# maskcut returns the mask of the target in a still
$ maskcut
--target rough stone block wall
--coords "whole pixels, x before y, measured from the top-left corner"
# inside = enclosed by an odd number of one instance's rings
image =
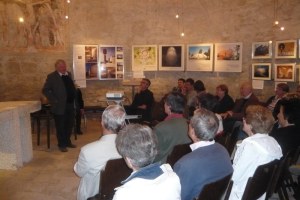
[[[185,46],[189,44],[210,43],[243,42],[243,48],[242,73],[194,72],[164,72],[160,71],[150,72],[145,72],[146,77],[152,80],[151,89],[154,93],[156,100],[160,100],[162,96],[177,84],[177,79],[181,77],[188,78],[201,79],[205,84],[208,91],[214,93],[216,85],[223,83],[229,85],[230,93],[234,98],[239,97],[239,86],[241,82],[251,79],[251,64],[257,62],[285,63],[294,62],[299,63],[299,59],[277,60],[273,59],[259,60],[252,60],[251,55],[252,42],[294,39],[300,38],[300,0],[290,0],[278,1],[278,10],[277,14],[280,24],[284,25],[286,30],[282,32],[273,28],[274,14],[274,0],[263,1],[259,0],[208,0],[194,1],[190,0],[182,1],[156,0],[112,0],[108,1],[90,0],[85,1],[79,0],[72,0],[68,10],[69,14],[69,19],[65,29],[66,36],[65,49],[33,52],[20,52],[13,50],[0,49],[0,101],[13,100],[35,100],[40,98],[40,92],[47,74],[54,70],[53,64],[57,58],[65,58],[71,69],[72,63],[72,44],[81,44],[124,45],[125,71],[131,71],[131,45],[139,45],[184,44]],[[120,81],[87,81],[87,88],[82,89],[84,99],[87,105],[98,105],[100,100],[108,90],[125,90],[126,95],[131,96],[131,88],[123,87]],[[265,89],[255,91],[261,100],[265,100],[274,93],[274,81],[265,81]],[[178,11],[182,16],[179,23],[175,16]],[[288,83],[293,91],[298,83]],[[184,29],[185,37],[180,37],[180,32]]]

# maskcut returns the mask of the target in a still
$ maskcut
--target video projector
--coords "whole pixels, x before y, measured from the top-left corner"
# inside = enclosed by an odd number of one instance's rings
[[[122,100],[124,96],[124,92],[122,91],[110,91],[106,93],[106,98],[109,100]]]

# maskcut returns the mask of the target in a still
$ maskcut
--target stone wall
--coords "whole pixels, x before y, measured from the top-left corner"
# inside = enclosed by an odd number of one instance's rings
[[[66,25],[66,38],[65,49],[48,51],[28,52],[0,49],[1,54],[0,61],[0,101],[13,100],[35,100],[40,98],[40,92],[47,74],[54,70],[53,64],[57,58],[65,58],[72,69],[72,44],[81,44],[124,45],[125,71],[131,71],[131,45],[185,44],[239,42],[243,43],[242,73],[192,72],[145,72],[146,77],[151,79],[152,83],[151,88],[155,95],[157,101],[176,84],[179,77],[201,79],[205,84],[208,91],[214,93],[216,85],[223,83],[228,84],[232,97],[239,97],[239,84],[251,78],[251,64],[255,62],[270,62],[274,63],[287,62],[295,62],[299,63],[299,59],[279,60],[251,60],[251,48],[252,42],[294,39],[300,38],[300,0],[284,0],[278,2],[278,18],[281,24],[285,26],[285,31],[275,30],[273,26],[274,16],[274,0],[208,0],[194,1],[190,0],[182,1],[156,0],[112,0],[108,1],[90,0],[85,1],[79,0],[72,0],[69,9],[69,19]],[[122,87],[121,81],[87,81],[87,88],[82,89],[84,99],[87,105],[97,105],[107,90],[123,89],[129,97],[132,90],[128,87]],[[274,93],[274,81],[266,81],[264,90],[256,90],[255,92],[262,101]],[[182,12],[182,21],[178,22],[174,15],[178,12]],[[184,27],[185,37],[180,37],[180,32]],[[288,83],[294,89],[297,83]]]

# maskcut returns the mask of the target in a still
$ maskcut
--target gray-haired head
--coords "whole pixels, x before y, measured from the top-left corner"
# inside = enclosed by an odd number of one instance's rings
[[[158,151],[158,144],[156,135],[153,133],[152,129],[145,125],[137,124],[129,124],[122,129],[118,134],[116,141],[116,146],[119,152],[122,157],[130,159],[131,163],[134,168],[138,169],[146,166],[153,163]]]
[[[124,126],[125,122],[125,116],[126,114],[124,108],[118,105],[111,105],[107,107],[102,114],[102,124],[104,128],[114,133],[118,133],[120,129]]]
[[[184,113],[185,109],[186,102],[185,98],[181,93],[177,92],[173,92],[169,93],[165,100],[165,103],[169,106],[172,113],[176,113],[180,114]]]
[[[205,141],[212,141],[214,138],[217,132],[219,126],[219,122],[215,114],[212,112],[203,108],[198,110],[197,111],[192,118],[190,122],[191,127],[194,129],[195,134],[200,140]]]

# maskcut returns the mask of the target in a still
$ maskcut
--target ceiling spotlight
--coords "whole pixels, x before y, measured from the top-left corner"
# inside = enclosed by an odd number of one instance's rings
[[[274,25],[278,25],[279,23],[280,22],[276,20],[274,23]]]
[[[283,31],[286,29],[283,27],[281,27],[280,30]]]
[[[175,17],[176,18],[177,18],[178,20],[179,16],[177,13]]]
[[[72,1],[68,0],[67,1],[67,3],[70,3]]]
[[[272,44],[272,41],[270,39],[269,44]]]
[[[65,17],[65,19],[68,19],[69,18],[67,14]]]
[[[185,33],[183,31],[181,34],[181,37],[184,37],[185,35]]]
[[[23,23],[24,22],[24,18],[22,17],[20,17],[19,20],[20,23]]]

